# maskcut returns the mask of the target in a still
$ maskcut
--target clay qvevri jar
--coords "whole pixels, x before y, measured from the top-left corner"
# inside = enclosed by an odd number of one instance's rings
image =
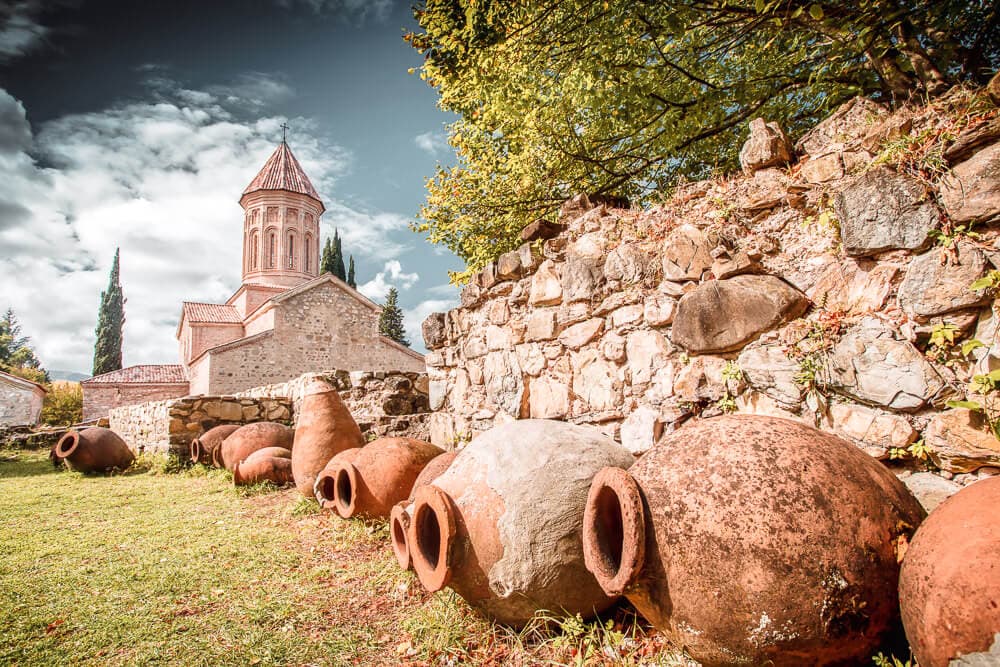
[[[596,472],[608,466],[628,467],[634,460],[630,453],[595,429],[549,420],[521,420],[495,428],[473,439],[435,481],[416,490],[408,540],[413,566],[422,584],[432,592],[449,585],[471,605],[498,622],[516,626],[525,624],[540,609],[555,614],[591,616],[613,604],[584,565],[581,540],[583,512],[591,479]]]
[[[253,461],[262,458],[273,457],[291,459],[291,450],[285,447],[275,446],[267,447],[252,452],[243,462]]]
[[[326,510],[335,511],[336,486],[336,474],[342,461],[353,461],[360,451],[361,447],[353,447],[337,453],[318,474],[314,483],[314,495],[321,507]]]
[[[319,376],[310,380],[304,389],[304,396],[300,403],[292,460],[295,485],[301,494],[308,497],[313,495],[316,476],[337,453],[346,449],[364,446],[364,439],[359,427],[347,409],[335,387]]]
[[[390,536],[393,550],[398,562],[403,569],[410,569],[412,565],[408,547],[407,536],[411,519],[413,502],[417,489],[436,480],[450,465],[457,455],[458,451],[449,451],[440,454],[430,461],[423,469],[417,477],[407,499],[394,505],[390,513]]]
[[[192,463],[201,463],[207,465],[213,465],[213,455],[225,439],[241,426],[232,424],[216,426],[206,431],[197,438],[192,441],[190,448],[191,459]]]
[[[288,456],[274,456],[266,451],[274,448],[267,448],[256,452],[246,459],[236,463],[233,469],[233,481],[235,486],[249,485],[264,481],[269,481],[280,486],[291,483],[293,479],[291,466],[290,451]]]
[[[135,457],[124,441],[112,429],[93,427],[78,431],[68,431],[57,443],[54,454],[55,458],[65,461],[71,469],[82,472],[102,472],[114,469],[124,470],[132,464]]]
[[[218,450],[218,457],[222,466],[231,471],[236,464],[250,456],[253,452],[268,447],[280,447],[294,450],[293,446],[294,431],[285,425],[273,422],[255,422],[241,427],[226,437]]]
[[[946,667],[951,660],[972,654],[989,652],[1000,629],[1000,476],[975,482],[946,500],[932,512],[917,532],[905,556],[902,566],[899,591],[903,622],[912,651],[921,667]],[[966,664],[1000,664],[995,654],[992,662],[970,662]]]
[[[334,508],[343,519],[358,516],[369,518],[388,518],[393,505],[409,496],[416,479],[425,466],[443,452],[439,447],[417,439],[398,437],[387,437],[377,439],[361,448],[352,461],[339,461],[334,470]]]
[[[793,420],[744,415],[699,420],[665,437],[627,472],[614,468],[599,472],[591,485],[583,528],[586,562],[608,595],[624,594],[646,618],[703,665],[821,665],[866,663],[886,639],[899,636],[898,557],[925,514],[907,489],[884,466],[848,442]]]

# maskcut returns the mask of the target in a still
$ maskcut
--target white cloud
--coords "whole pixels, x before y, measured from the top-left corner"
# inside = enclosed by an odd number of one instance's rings
[[[0,3],[0,63],[9,62],[34,50],[40,46],[48,33],[48,29],[39,23],[38,17],[43,8],[41,0],[14,0],[10,3]]]
[[[182,300],[224,301],[240,283],[242,211],[236,200],[279,141],[283,117],[263,115],[246,121],[235,119],[215,93],[175,88],[173,95],[162,80],[151,101],[118,104],[99,112],[70,115],[42,124],[34,136],[21,103],[0,88],[0,227],[0,304],[0,309],[13,308],[46,367],[89,371],[100,291],[104,289],[115,247],[121,247],[121,274],[126,297],[125,364],[176,362],[175,328]],[[379,262],[404,248],[386,235],[406,226],[406,220],[392,214],[360,212],[330,198],[334,183],[349,166],[348,152],[311,134],[312,121],[298,117],[287,122],[299,130],[288,140],[336,219],[344,222],[345,250]],[[398,262],[388,262],[381,278],[405,288],[416,282],[418,275],[404,273]]]
[[[327,210],[322,219],[323,235],[332,237],[335,229],[340,233],[345,259],[352,254],[356,257],[363,254],[381,260],[388,260],[399,256],[408,246],[391,238],[391,234],[408,230],[411,219],[394,213],[384,212],[368,212],[360,211],[340,202],[327,203]]]
[[[433,156],[448,152],[450,150],[450,146],[444,133],[431,131],[420,134],[414,137],[414,142],[417,147]]]
[[[459,305],[458,298],[446,299],[427,300],[419,303],[416,307],[404,311],[404,328],[412,347],[421,351],[426,352],[423,342],[422,323],[429,315],[435,312],[445,312]]]
[[[383,269],[371,280],[359,286],[357,290],[370,299],[381,303],[391,287],[395,287],[399,290],[407,290],[419,281],[419,274],[403,272],[401,264],[397,259],[386,262]]]

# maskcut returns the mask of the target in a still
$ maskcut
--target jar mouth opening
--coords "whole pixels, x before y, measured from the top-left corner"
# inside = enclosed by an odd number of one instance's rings
[[[645,510],[641,493],[635,481],[626,471],[619,468],[605,468],[596,475],[591,485],[584,514],[584,555],[586,565],[606,594],[613,596],[621,595],[627,586],[635,580],[643,564],[645,544]]]
[[[333,498],[337,513],[344,518],[351,518],[356,512],[357,489],[358,483],[357,472],[353,465],[349,463],[345,463],[339,466],[332,477],[333,485]]]
[[[454,511],[450,498],[442,491],[433,485],[424,485],[418,490],[413,506],[413,510],[407,535],[407,542],[413,567],[424,587],[432,592],[443,589],[450,580],[452,571],[451,552],[456,533],[456,523]]]
[[[391,510],[390,521],[390,535],[392,547],[398,563],[404,569],[411,569],[411,559],[408,542],[408,534],[410,523],[410,515],[402,504],[398,504]]]
[[[76,450],[79,445],[80,436],[77,431],[70,431],[63,436],[58,442],[56,448],[56,455],[62,458],[67,458]]]

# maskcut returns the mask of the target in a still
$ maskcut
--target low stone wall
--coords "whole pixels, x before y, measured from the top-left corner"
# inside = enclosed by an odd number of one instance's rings
[[[292,419],[292,405],[289,399],[282,397],[257,398],[224,396],[220,397],[205,397],[199,396],[112,408],[109,414],[110,428],[115,431],[137,452],[169,454],[183,458],[187,456],[191,442],[204,431],[221,424],[244,424],[262,421],[273,421],[291,425]]]
[[[135,451],[171,454],[185,458],[192,440],[206,430],[220,424],[243,424],[261,421],[274,421],[294,426],[295,416],[301,403],[304,388],[312,377],[322,376],[336,386],[349,410],[369,440],[388,435],[429,439],[427,420],[429,415],[428,382],[426,374],[407,372],[363,372],[332,371],[305,375],[288,382],[254,388],[233,396],[194,396],[114,408],[109,412],[110,425]]]
[[[741,157],[745,173],[680,186],[665,203],[649,210],[620,209],[581,195],[565,203],[557,223],[540,221],[523,230],[524,246],[487,265],[462,292],[460,308],[431,315],[423,324],[430,378],[431,441],[449,447],[509,419],[546,418],[593,424],[639,454],[688,418],[735,411],[795,418],[844,436],[877,458],[912,461],[928,457],[945,478],[965,482],[1000,472],[1000,445],[974,412],[947,408],[950,399],[984,400],[969,391],[972,376],[1000,367],[995,290],[969,288],[1000,264],[1000,175],[996,171],[1000,142],[987,121],[956,127],[957,140],[942,149],[952,170],[932,183],[895,164],[889,141],[943,122],[941,109],[906,109],[894,113],[860,98],[845,106],[793,145],[775,126],[755,122]],[[981,348],[963,355],[961,341],[977,338]],[[976,236],[960,232],[974,223]]]
[[[369,440],[388,435],[428,440],[429,384],[426,373],[367,371],[329,371],[321,373],[306,374],[288,382],[254,388],[236,395],[248,397],[287,397],[292,401],[293,414],[297,416],[303,390],[312,377],[321,376],[338,388],[346,406]]]

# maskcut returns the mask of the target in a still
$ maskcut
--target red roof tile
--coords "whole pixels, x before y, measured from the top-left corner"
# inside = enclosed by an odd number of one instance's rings
[[[183,302],[182,315],[188,322],[211,323],[242,323],[242,319],[234,306],[230,305],[193,302]]]
[[[183,367],[179,365],[135,365],[92,377],[81,382],[85,384],[108,384],[131,383],[164,384],[187,383]]]
[[[285,190],[306,195],[322,203],[319,195],[297,160],[286,143],[282,141],[260,171],[243,192],[244,196],[250,193],[261,190]]]

